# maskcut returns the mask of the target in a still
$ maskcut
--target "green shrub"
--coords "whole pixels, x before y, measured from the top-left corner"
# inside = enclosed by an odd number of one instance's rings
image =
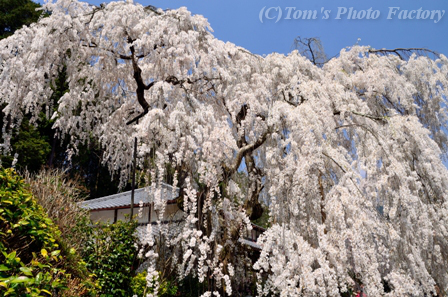
[[[48,217],[43,209],[36,201],[27,189],[22,179],[11,169],[0,168],[0,295],[7,296],[83,296],[89,293],[95,293],[90,289],[93,285],[88,278],[80,280],[68,273],[67,270],[82,271],[82,263],[70,261],[76,251],[60,241],[60,232]],[[73,285],[70,291],[63,292],[69,284]],[[61,250],[61,242],[66,248]],[[77,266],[74,270],[73,266]]]
[[[146,292],[147,282],[146,278],[147,274],[147,271],[144,271],[138,274],[132,278],[131,283],[132,295],[142,296],[146,296]]]
[[[119,221],[114,224],[102,224],[98,223],[93,227],[85,228],[85,232],[86,238],[83,250],[83,256],[89,270],[96,275],[100,288],[100,296],[132,296],[131,284],[132,276],[135,270],[136,263],[137,250],[135,246],[138,241],[136,235],[137,222],[133,220],[126,222]]]
[[[147,293],[153,293],[152,291],[148,290],[147,285],[147,271],[143,271],[134,277],[131,282],[132,294],[139,296],[146,296]],[[178,287],[172,282],[168,280],[159,280],[159,292],[158,296],[163,297],[177,296]],[[159,276],[160,278],[160,273]]]

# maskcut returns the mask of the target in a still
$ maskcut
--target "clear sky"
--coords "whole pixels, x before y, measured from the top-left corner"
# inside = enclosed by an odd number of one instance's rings
[[[151,5],[165,9],[169,8],[174,9],[185,5],[193,14],[200,14],[206,17],[214,30],[214,35],[224,41],[229,41],[245,48],[256,54],[268,54],[272,52],[287,53],[292,49],[293,41],[296,36],[320,38],[328,57],[338,54],[341,49],[357,43],[378,48],[423,47],[448,55],[448,0],[369,0],[264,0],[227,0],[223,1],[213,0],[133,0],[144,5]],[[311,10],[315,15],[315,19],[293,19],[304,16],[305,12]],[[87,0],[91,4],[98,5],[103,2],[109,2],[104,0]],[[404,19],[405,15],[414,19]],[[352,19],[357,16],[364,19]],[[278,18],[280,10],[283,14]]]
[[[311,1],[295,0],[274,1],[260,0],[229,0],[225,1],[209,0],[204,1],[158,0],[150,3],[155,6],[165,8],[176,8],[180,6],[187,6],[191,12],[204,15],[209,21],[215,32],[215,36],[224,41],[230,41],[251,51],[258,54],[267,54],[272,52],[289,53],[295,36],[310,37],[319,37],[329,57],[334,56],[344,47],[353,45],[360,39],[359,44],[380,48],[413,47],[426,47],[448,55],[448,1],[444,0],[378,0],[374,1],[356,0],[315,0]],[[399,19],[399,12],[403,10],[417,10],[422,7],[421,19],[423,15],[423,10],[445,10],[445,14],[437,24],[429,18],[416,20],[417,12],[413,13],[414,19]],[[294,16],[303,16],[305,10],[316,10],[317,19],[294,19]],[[355,9],[361,18],[364,14],[361,10],[365,11],[364,19],[348,19],[351,6],[353,17]],[[388,19],[390,7],[400,7],[392,10],[397,12]],[[372,7],[371,19],[367,20],[367,13]],[[264,8],[263,15],[263,24],[260,20],[260,11]],[[375,10],[379,11],[379,17],[373,20]],[[281,17],[276,23],[279,10],[283,11]],[[337,20],[338,10],[342,13]],[[329,10],[327,19],[325,10]],[[267,17],[274,18],[270,21]],[[346,8],[346,13],[342,14]]]

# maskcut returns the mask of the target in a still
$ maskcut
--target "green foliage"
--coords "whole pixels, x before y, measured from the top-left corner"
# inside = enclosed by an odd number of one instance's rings
[[[147,271],[143,271],[134,277],[131,282],[132,294],[139,296],[146,296],[147,293],[154,293],[151,291],[147,291]],[[158,296],[163,297],[177,296],[178,288],[174,283],[168,280],[159,280],[159,292]]]
[[[29,0],[0,0],[0,39],[1,39],[13,34],[15,30],[20,29],[24,25],[28,25],[32,23],[37,21],[42,12],[35,9],[41,6],[36,3]]]
[[[133,220],[126,222],[119,221],[114,224],[97,224],[93,227],[85,227],[86,241],[83,252],[83,256],[89,270],[96,275],[100,288],[99,296],[130,296],[132,292],[131,287],[132,276],[135,270],[134,263],[136,259],[137,251],[135,245],[137,242],[136,232],[137,222]]]
[[[68,263],[67,271],[81,281],[87,280],[90,282],[90,276],[85,263],[78,253],[71,251],[78,251],[82,250],[85,236],[84,233],[86,226],[90,225],[89,215],[89,211],[81,208],[77,203],[85,197],[83,188],[79,185],[77,181],[70,179],[68,175],[61,170],[55,169],[45,169],[36,174],[24,173],[24,177],[28,186],[39,205],[43,207],[49,217],[55,224],[60,232],[60,245],[62,250],[67,252],[66,262]],[[76,282],[69,283],[69,290],[73,290],[72,286],[79,286]],[[94,285],[89,282],[89,288]]]
[[[147,271],[142,271],[144,272],[139,273],[135,276],[132,278],[131,283],[132,294],[134,295],[141,296],[146,296],[146,292],[147,282],[146,278],[147,274]]]
[[[1,253],[0,262],[4,264],[0,267],[0,290],[6,296],[19,296],[25,294],[33,296],[38,296],[44,293],[50,294],[56,290],[63,289],[67,278],[62,269],[55,268],[61,259],[59,247],[56,241],[58,231],[39,205],[35,201],[29,192],[25,190],[23,181],[10,169],[6,170],[1,169],[0,174],[0,233],[1,237],[0,246]],[[40,251],[38,255],[35,251]]]
[[[89,292],[88,287],[93,285],[89,280],[78,281],[67,272],[68,268],[73,271],[82,270],[82,263],[69,260],[76,252],[72,249],[63,248],[59,239],[60,232],[26,188],[22,179],[11,169],[0,168],[0,264],[0,293],[4,296],[56,296],[60,295],[75,296],[84,296]],[[72,292],[64,293],[67,286],[76,283],[76,287],[71,287]],[[77,270],[71,266],[79,266]]]
[[[46,163],[47,156],[50,152],[51,148],[47,138],[39,133],[39,132],[34,126],[30,124],[28,119],[24,118],[20,127],[19,133],[14,136],[11,141],[13,153],[18,155],[17,165],[15,167],[18,169],[23,169],[27,168],[29,171],[36,172]],[[2,162],[5,167],[12,167],[13,156],[2,156]]]
[[[47,296],[66,288],[65,286],[67,277],[64,270],[53,267],[61,260],[60,250],[53,250],[50,255],[44,248],[38,257],[34,252],[31,265],[25,265],[17,255],[16,251],[9,253],[2,251],[2,255],[5,259],[3,264],[0,265],[0,292],[4,289],[4,296]]]

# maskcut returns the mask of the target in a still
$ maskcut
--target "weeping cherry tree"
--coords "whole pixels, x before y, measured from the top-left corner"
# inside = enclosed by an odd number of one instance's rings
[[[1,151],[7,155],[12,132],[27,114],[36,124],[42,111],[55,120],[54,128],[71,139],[70,154],[76,154],[78,147],[94,139],[100,142],[105,152],[103,159],[112,173],[120,172],[122,181],[127,181],[136,137],[139,166],[148,170],[152,190],[157,195],[169,175],[172,184],[180,189],[178,199],[186,215],[179,234],[166,236],[165,244],[172,248],[170,266],[179,279],[190,276],[209,285],[203,296],[237,295],[238,284],[248,270],[255,269],[258,296],[340,296],[362,283],[368,296],[421,296],[448,290],[448,172],[442,161],[447,152],[448,59],[441,54],[431,58],[411,50],[376,50],[362,45],[343,49],[337,57],[317,66],[296,51],[286,55],[276,53],[261,57],[235,45],[216,40],[205,17],[190,14],[185,8],[165,11],[128,2],[113,2],[96,7],[73,0],[57,0],[42,6],[52,14],[0,41],[0,105],[4,114]],[[239,239],[251,226],[250,221],[259,218],[263,212],[262,203],[268,207],[270,226],[259,239],[260,257],[252,264]],[[68,91],[59,99],[57,112],[50,115],[52,86],[63,67],[67,74]],[[145,255],[153,265],[159,260],[151,235],[147,242],[154,248]],[[160,213],[164,212],[164,202],[156,197],[155,208]],[[149,267],[149,274],[157,277],[157,265]],[[149,156],[153,165],[148,167],[143,160]]]

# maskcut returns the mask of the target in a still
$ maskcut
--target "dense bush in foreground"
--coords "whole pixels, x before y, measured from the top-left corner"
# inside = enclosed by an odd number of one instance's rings
[[[0,168],[0,264],[0,294],[8,296],[81,296],[94,295],[93,284],[89,278],[83,262],[77,260],[76,251],[65,244],[61,244],[60,231],[48,217],[43,209],[36,201],[26,187],[22,179],[11,169]]]
[[[97,224],[93,227],[86,226],[85,231],[86,238],[82,253],[87,265],[88,269],[96,275],[100,286],[99,295],[104,296],[112,296],[121,297],[132,296],[131,282],[136,268],[137,248],[136,249],[137,238],[135,234],[137,222],[133,220],[129,222],[118,221],[116,224]]]

